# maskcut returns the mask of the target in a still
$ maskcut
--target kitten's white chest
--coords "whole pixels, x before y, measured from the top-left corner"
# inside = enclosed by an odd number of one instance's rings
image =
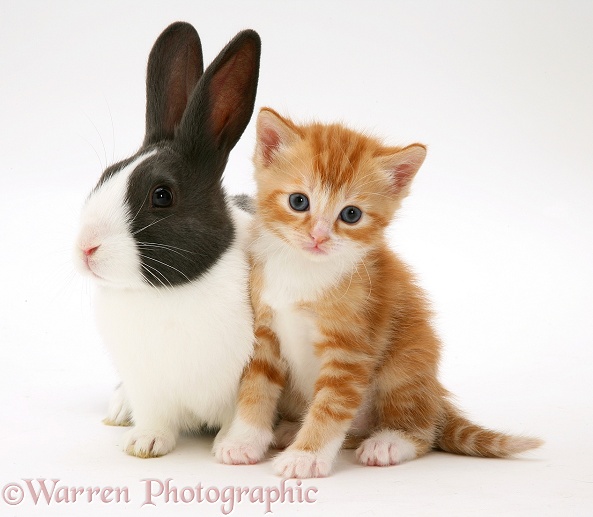
[[[281,242],[273,236],[264,233],[257,241],[254,251],[264,263],[264,289],[262,293],[263,302],[272,307],[283,307],[309,301],[314,301],[333,285],[340,280],[348,269],[341,260],[328,260],[324,262],[313,262],[291,247]]]
[[[272,329],[278,337],[282,356],[288,364],[293,387],[307,399],[312,399],[314,384],[319,374],[321,361],[314,353],[314,345],[320,338],[315,314],[301,309],[299,305],[303,302],[315,300],[327,287],[328,282],[332,282],[331,267],[321,268],[327,271],[321,271],[317,268],[287,255],[277,254],[268,257],[264,269],[264,287],[261,300],[273,310]]]
[[[280,342],[281,355],[288,364],[293,387],[297,390],[307,399],[312,399],[314,385],[320,370],[320,361],[314,352],[314,343],[318,334],[314,319],[308,317],[300,310],[293,307],[286,306],[279,308],[275,308],[272,329],[278,337]]]

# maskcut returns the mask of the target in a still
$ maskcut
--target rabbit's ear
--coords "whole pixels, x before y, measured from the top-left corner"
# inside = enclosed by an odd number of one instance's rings
[[[255,102],[259,72],[261,42],[257,33],[251,30],[246,30],[241,32],[224,48],[205,72],[197,86],[181,122],[178,135],[182,150],[191,157],[198,160],[204,160],[204,153],[211,153],[210,159],[218,164],[225,163],[228,155],[243,133],[252,115]],[[214,167],[215,171],[222,173],[219,167]]]
[[[203,73],[203,61],[201,44],[198,34],[192,25],[184,22],[176,22],[167,27],[158,38],[152,49],[148,60],[146,86],[147,94],[146,121],[146,130],[144,145],[149,145],[165,139],[172,139],[181,120],[191,94]]]

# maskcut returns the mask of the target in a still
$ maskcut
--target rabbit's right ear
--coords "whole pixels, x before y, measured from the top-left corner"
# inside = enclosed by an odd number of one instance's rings
[[[167,139],[173,139],[176,128],[180,122],[191,94],[203,73],[203,61],[201,44],[198,34],[192,25],[184,22],[177,22],[172,24],[163,31],[155,43],[149,55],[147,70],[146,87],[147,93],[145,146]]]
[[[252,30],[244,30],[235,36],[206,70],[195,91],[180,124],[178,136],[184,151],[190,156],[204,161],[204,149],[212,150],[212,158],[220,163],[224,162],[244,131],[252,115],[255,102],[259,72],[261,41],[258,34]],[[222,173],[222,169],[216,168],[217,173]]]

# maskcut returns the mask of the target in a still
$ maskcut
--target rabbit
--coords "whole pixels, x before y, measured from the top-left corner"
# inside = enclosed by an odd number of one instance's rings
[[[253,318],[248,289],[248,264],[246,249],[251,215],[227,198],[220,182],[229,154],[246,128],[253,111],[258,81],[261,44],[258,34],[250,29],[237,34],[204,72],[200,40],[196,30],[188,23],[176,22],[163,31],[150,52],[147,69],[146,133],[141,147],[133,156],[107,168],[83,206],[80,229],[75,245],[76,261],[81,271],[96,282],[94,307],[99,331],[114,362],[122,382],[113,395],[106,424],[124,425],[134,422],[124,441],[125,452],[138,457],[157,457],[172,451],[181,432],[228,427],[232,419],[240,377],[253,349]]]

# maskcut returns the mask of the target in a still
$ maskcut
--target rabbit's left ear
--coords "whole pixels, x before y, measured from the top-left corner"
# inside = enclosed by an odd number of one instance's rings
[[[148,61],[146,84],[147,93],[145,146],[164,140],[172,139],[184,113],[190,96],[203,73],[203,61],[201,44],[198,34],[192,25],[184,22],[176,22],[165,29],[158,38],[151,51]]]

